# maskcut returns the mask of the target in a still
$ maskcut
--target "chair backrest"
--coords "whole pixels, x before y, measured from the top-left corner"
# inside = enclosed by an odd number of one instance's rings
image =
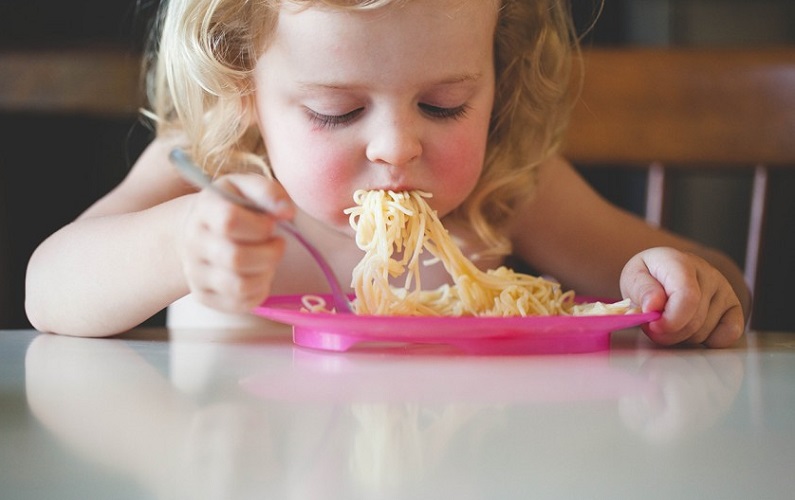
[[[43,50],[0,50],[0,112],[14,112],[82,115],[100,117],[124,117],[135,116],[143,102],[143,88],[141,78],[142,57],[129,51],[112,48],[45,49]]]
[[[744,265],[746,280],[754,293],[764,245],[769,172],[773,169],[789,169],[795,173],[795,46],[746,49],[709,48],[639,48],[587,49],[584,54],[582,93],[573,114],[564,150],[567,157],[579,166],[607,165],[648,169],[645,218],[656,225],[666,226],[671,200],[666,184],[666,172],[675,169],[744,169],[753,173],[746,257]]]

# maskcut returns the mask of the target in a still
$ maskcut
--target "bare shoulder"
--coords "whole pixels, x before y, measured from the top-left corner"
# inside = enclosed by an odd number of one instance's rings
[[[129,212],[145,209],[175,198],[195,191],[189,184],[182,180],[176,170],[170,163],[168,156],[171,149],[181,143],[181,137],[158,137],[151,142],[139,157],[121,183],[91,206],[81,217],[89,217]]]
[[[568,221],[578,220],[580,215],[585,209],[598,207],[600,201],[593,191],[579,175],[568,161],[561,157],[555,156],[547,160],[538,167],[537,185],[531,196],[518,204],[511,226],[511,231],[514,238],[523,236],[530,230],[543,233],[547,231],[555,230]]]

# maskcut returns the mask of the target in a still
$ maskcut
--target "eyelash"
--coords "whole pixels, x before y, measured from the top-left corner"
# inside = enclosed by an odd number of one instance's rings
[[[348,124],[354,120],[360,113],[362,109],[360,108],[341,115],[328,115],[322,114],[307,108],[307,112],[312,123],[320,128],[332,128]]]
[[[459,119],[464,117],[469,110],[469,106],[466,104],[450,108],[439,107],[426,104],[420,104],[419,106],[422,110],[425,113],[433,118],[442,119]]]
[[[320,128],[333,128],[346,125],[355,120],[361,112],[363,108],[359,108],[347,113],[340,115],[327,115],[319,113],[308,108],[306,108],[311,122]],[[425,114],[434,119],[447,120],[449,119],[456,120],[464,117],[469,110],[469,106],[465,104],[451,108],[446,108],[424,104],[420,104],[419,107]]]

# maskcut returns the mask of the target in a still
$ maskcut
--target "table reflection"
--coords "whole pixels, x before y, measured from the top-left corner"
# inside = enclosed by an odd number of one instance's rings
[[[565,480],[553,465],[561,460],[596,477],[615,460],[639,446],[664,446],[708,430],[730,409],[742,384],[745,360],[735,351],[682,350],[636,347],[597,353],[560,356],[465,356],[436,345],[333,353],[297,348],[283,338],[230,343],[187,338],[156,342],[109,339],[100,340],[41,335],[30,344],[26,360],[28,403],[35,417],[74,454],[109,471],[132,477],[159,498],[430,498],[451,494],[457,498],[483,498],[485,483],[494,499],[495,484],[509,492],[513,481],[534,481],[542,490]]]

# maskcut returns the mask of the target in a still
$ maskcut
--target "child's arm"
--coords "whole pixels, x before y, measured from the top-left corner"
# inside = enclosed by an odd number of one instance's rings
[[[158,138],[144,153],[123,182],[74,221],[49,237],[34,252],[28,266],[26,282],[26,311],[33,326],[39,330],[82,336],[107,336],[130,329],[193,289],[202,302],[227,311],[240,311],[267,295],[275,264],[281,256],[283,241],[272,236],[273,220],[268,216],[241,209],[210,193],[193,194],[194,190],[180,178],[167,159],[171,144]],[[233,183],[238,189],[252,191],[245,194],[262,203],[281,197],[283,192],[265,194],[267,182],[262,176],[244,176],[244,180]],[[288,208],[281,210],[280,216],[290,217]],[[239,233],[245,233],[247,241],[240,242]],[[251,268],[249,262],[256,262],[257,268]]]
[[[741,336],[750,305],[750,295],[740,269],[725,255],[668,232],[651,227],[641,219],[612,205],[598,195],[564,159],[554,158],[543,165],[539,172],[537,195],[522,207],[512,236],[515,252],[540,270],[553,276],[580,294],[610,297],[629,297],[645,310],[663,310],[663,318],[645,327],[647,333],[656,343],[671,344],[686,341],[717,346],[730,345]]]

